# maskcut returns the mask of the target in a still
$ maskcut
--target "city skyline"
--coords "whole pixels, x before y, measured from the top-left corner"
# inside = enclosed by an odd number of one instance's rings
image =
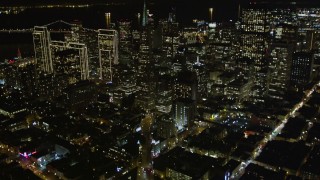
[[[147,0],[131,1],[95,1],[81,0],[72,2],[55,0],[43,2],[37,0],[24,2],[18,0],[10,2],[4,0],[0,6],[0,85],[0,179],[132,179],[143,180],[166,179],[222,179],[226,180],[241,179],[320,179],[320,149],[320,3],[312,1],[267,1],[263,0],[219,1],[151,1]]]

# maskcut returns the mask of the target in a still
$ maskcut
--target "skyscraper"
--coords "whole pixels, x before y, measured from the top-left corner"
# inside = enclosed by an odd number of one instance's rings
[[[114,64],[118,64],[118,35],[117,31],[114,30],[100,29],[97,31],[99,32],[98,37],[99,58],[99,69],[100,79],[108,82],[112,82],[112,68]]]
[[[243,57],[247,57],[253,60],[254,62],[254,66],[256,71],[259,71],[261,67],[261,59],[264,57],[266,48],[266,35],[269,30],[268,26],[267,25],[266,14],[266,10],[264,9],[249,8],[247,9],[243,9],[242,11],[241,28],[241,38],[240,45],[241,56]]]
[[[306,52],[297,52],[293,54],[292,61],[291,73],[290,78],[290,82],[292,86],[300,87],[305,85],[311,81],[311,77],[313,62],[313,57],[312,53]]]
[[[131,26],[131,22],[127,21],[121,21],[117,22],[119,23],[119,60],[125,64],[127,64],[132,63],[131,59],[132,49],[132,43]]]
[[[182,70],[184,71],[179,72],[174,82],[174,95],[173,99],[181,98],[185,98],[193,100],[195,102],[197,101],[198,87],[197,80],[197,76],[195,72],[193,72],[186,70]]]
[[[175,12],[174,11],[171,13],[169,13],[169,16],[167,21],[163,21],[159,22],[162,32],[162,46],[164,50],[167,54],[167,57],[172,57],[172,59],[175,55],[179,44],[179,23],[176,22]]]
[[[111,20],[111,13],[109,12],[107,13],[105,13],[106,24],[106,28],[110,28]]]
[[[52,61],[51,57],[50,48],[50,44],[51,40],[49,31],[48,31],[47,27],[41,26],[35,26],[33,32],[33,40],[35,56],[36,68],[37,72],[52,73],[53,71]]]
[[[86,45],[81,43],[73,43],[71,42],[69,43],[57,41],[53,41],[51,45],[50,46],[52,50],[52,54],[51,55],[53,62],[53,70],[55,75],[67,75],[67,76],[69,80],[69,84],[72,84],[80,81],[81,80],[87,80],[89,77],[88,53]]]
[[[291,57],[292,53],[293,45],[289,45],[288,43],[284,43],[278,42],[280,43],[272,43],[270,46],[270,50],[268,66],[269,77],[268,88],[268,95],[273,98],[280,99],[282,98],[287,89],[289,83],[290,65],[291,61],[292,63]]]
[[[182,131],[188,127],[194,118],[195,110],[194,102],[190,99],[184,98],[179,98],[174,101],[173,110],[173,118],[175,122],[176,127],[178,131]]]
[[[146,5],[146,0],[144,0],[143,10],[142,17],[142,27],[145,27],[147,25],[148,21],[148,17]]]

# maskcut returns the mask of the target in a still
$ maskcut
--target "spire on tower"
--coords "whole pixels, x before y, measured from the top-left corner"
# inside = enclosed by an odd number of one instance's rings
[[[21,56],[20,48],[18,48],[17,53],[17,57],[19,61],[22,57]]]
[[[143,10],[142,17],[142,25],[143,27],[147,25],[147,18],[148,20],[147,14],[148,16],[147,11],[146,4],[146,0],[144,0]]]

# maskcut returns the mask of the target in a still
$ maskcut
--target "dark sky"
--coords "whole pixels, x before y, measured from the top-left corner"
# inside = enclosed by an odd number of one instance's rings
[[[143,1],[144,0],[0,0],[0,5],[24,5],[53,4],[62,4],[71,3],[75,4],[77,3],[81,4],[86,3],[90,4],[99,3],[117,2],[118,3],[122,2],[131,3],[139,3]],[[146,0],[150,2],[161,3],[167,3],[165,4],[172,3],[183,3],[200,4],[198,3],[205,4],[217,4],[215,5],[222,4],[230,4],[239,3],[237,2],[241,0]]]

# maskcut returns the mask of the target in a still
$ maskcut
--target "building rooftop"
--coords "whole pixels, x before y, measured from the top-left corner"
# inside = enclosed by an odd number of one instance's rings
[[[169,168],[176,171],[189,176],[195,179],[199,179],[200,178],[207,172],[213,168],[213,169],[218,168],[218,169],[222,168],[219,163],[219,160],[207,156],[203,156],[193,153],[186,151],[182,148],[180,147],[176,147],[167,153],[163,155],[160,155],[154,162],[154,168],[163,171],[167,168]]]

